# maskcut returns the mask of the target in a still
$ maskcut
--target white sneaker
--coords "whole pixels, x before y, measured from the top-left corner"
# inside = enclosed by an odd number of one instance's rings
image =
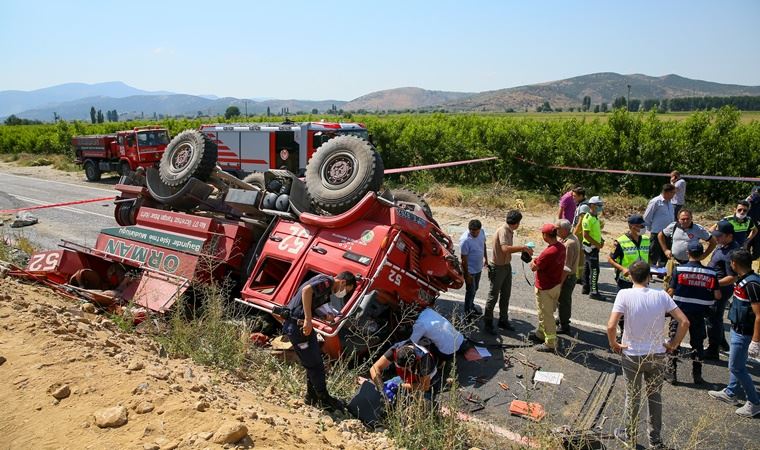
[[[708,391],[708,395],[711,397],[736,406],[740,405],[741,403],[735,395],[729,395],[724,388],[723,390],[717,391]]]
[[[739,415],[744,417],[751,418],[760,415],[760,403],[754,404],[749,401],[747,401],[742,407],[738,408],[735,412]]]

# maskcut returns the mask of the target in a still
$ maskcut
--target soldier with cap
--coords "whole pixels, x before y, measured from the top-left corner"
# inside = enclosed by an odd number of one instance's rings
[[[536,347],[536,351],[547,352],[554,352],[556,348],[557,333],[554,312],[557,307],[562,284],[566,255],[566,248],[557,238],[557,228],[554,224],[546,223],[541,228],[543,240],[549,245],[530,265],[531,270],[535,272],[535,296],[538,314],[538,326],[536,332],[529,335],[531,340],[542,343]]]
[[[688,261],[675,267],[668,288],[668,292],[689,321],[689,330],[692,364],[692,375],[694,384],[705,384],[702,375],[702,362],[704,354],[704,340],[706,336],[705,323],[705,317],[716,300],[720,300],[721,294],[717,273],[712,269],[702,265],[701,261],[705,250],[699,241],[689,242],[687,249]],[[665,378],[673,384],[677,383],[677,371],[676,358],[669,358]],[[670,327],[670,337],[675,336],[679,323],[671,318]]]
[[[598,217],[601,213],[603,209],[603,200],[598,196],[594,196],[588,201],[589,211],[584,217],[582,221],[582,228],[583,232],[582,247],[585,258],[585,262],[583,276],[583,294],[590,294],[589,297],[598,300],[607,300],[599,291],[598,286],[600,268],[599,263],[599,253],[604,245],[601,232],[601,224]]]
[[[707,328],[708,346],[703,359],[712,360],[718,360],[720,347],[727,351],[729,347],[723,331],[723,319],[727,303],[732,295],[736,274],[731,267],[729,254],[740,247],[734,238],[735,234],[733,225],[729,221],[721,220],[711,234],[719,244],[713,252],[708,266],[715,270],[718,276],[721,293],[721,297],[710,310],[707,319]]]

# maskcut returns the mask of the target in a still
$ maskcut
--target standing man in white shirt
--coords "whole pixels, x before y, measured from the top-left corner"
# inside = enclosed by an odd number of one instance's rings
[[[485,233],[482,229],[482,224],[478,219],[474,219],[469,222],[468,227],[469,231],[463,234],[460,239],[460,248],[462,268],[465,278],[465,285],[466,289],[464,303],[464,310],[465,316],[472,317],[476,311],[474,303],[475,296],[478,289],[483,268],[488,266],[488,258],[486,248],[486,238]]]
[[[626,445],[635,447],[636,441],[641,395],[644,390],[648,405],[648,428],[649,448],[658,449],[667,449],[662,440],[661,434],[662,416],[662,405],[661,392],[667,352],[672,353],[677,349],[688,330],[689,321],[665,291],[649,289],[650,267],[648,263],[643,261],[635,261],[629,268],[629,274],[633,283],[633,288],[619,290],[607,326],[607,334],[610,347],[616,353],[622,353],[622,366],[626,389],[623,423],[625,427],[614,429],[614,435]],[[664,329],[666,313],[679,323],[676,332],[672,339],[668,341]],[[619,320],[624,316],[625,320],[622,342],[618,344],[616,332]],[[646,384],[646,388],[642,390],[642,379]]]
[[[675,221],[674,216],[672,200],[674,198],[676,189],[674,185],[668,183],[663,185],[661,194],[651,199],[647,206],[643,216],[645,225],[650,234],[650,241],[651,245],[649,254],[650,264],[660,267],[664,267],[668,259],[665,255],[666,248],[661,247],[658,240],[658,234],[669,225]]]
[[[686,182],[681,176],[679,172],[675,170],[671,172],[670,179],[670,183],[674,185],[676,189],[675,191],[675,195],[671,201],[673,205],[674,211],[674,220],[677,220],[679,211],[682,209],[685,204],[686,188]]]

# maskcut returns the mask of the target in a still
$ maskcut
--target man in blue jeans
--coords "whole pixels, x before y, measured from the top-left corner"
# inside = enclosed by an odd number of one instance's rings
[[[730,372],[729,383],[723,390],[707,392],[711,397],[735,405],[740,405],[736,391],[743,390],[747,399],[746,403],[735,411],[738,415],[745,417],[754,417],[760,415],[760,398],[746,367],[748,356],[760,357],[760,276],[751,269],[752,260],[749,252],[744,249],[737,249],[731,255],[731,267],[738,276],[734,289],[732,302],[728,316],[731,323],[729,360],[728,364]]]
[[[485,233],[482,229],[482,224],[479,220],[475,219],[469,222],[468,227],[468,232],[462,235],[460,239],[460,248],[462,264],[462,270],[465,276],[465,282],[466,290],[464,304],[464,312],[466,316],[470,316],[475,313],[474,300],[479,284],[483,268],[488,265],[488,259],[486,249],[486,240]]]

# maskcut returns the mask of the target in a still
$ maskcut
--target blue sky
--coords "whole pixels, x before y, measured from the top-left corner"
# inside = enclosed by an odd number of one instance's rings
[[[376,90],[407,86],[456,91],[483,91],[554,80],[601,71],[655,75],[674,73],[688,77],[726,83],[760,85],[760,1],[469,1],[298,1],[278,2],[234,1],[210,2],[176,1],[32,1],[6,0],[0,4],[0,89],[30,90],[68,82],[122,81],[140,89],[226,96],[348,100]]]

